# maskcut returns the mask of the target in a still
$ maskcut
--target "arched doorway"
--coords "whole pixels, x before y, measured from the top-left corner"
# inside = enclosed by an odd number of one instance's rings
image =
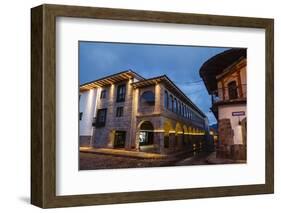
[[[145,121],[141,123],[139,129],[139,146],[141,151],[148,151],[146,152],[153,151],[154,149],[154,145],[153,147],[154,141],[154,131],[153,124],[149,121]]]

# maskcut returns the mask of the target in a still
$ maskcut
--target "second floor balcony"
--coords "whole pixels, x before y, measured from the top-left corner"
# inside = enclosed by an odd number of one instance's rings
[[[211,96],[213,105],[216,104],[227,102],[245,101],[247,97],[247,85],[243,85],[239,86],[233,85],[232,87],[230,84],[230,86],[223,88],[218,88],[218,90],[214,91]]]

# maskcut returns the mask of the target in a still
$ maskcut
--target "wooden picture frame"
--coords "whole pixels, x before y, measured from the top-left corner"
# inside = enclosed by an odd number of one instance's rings
[[[261,194],[273,193],[274,189],[274,87],[274,23],[273,19],[256,18],[193,14],[149,11],[118,9],[73,6],[55,5],[49,5],[45,4],[31,9],[31,126],[31,204],[44,208],[108,204],[174,200],[196,198]],[[56,17],[69,17],[135,21],[203,25],[256,28],[265,29],[266,59],[266,138],[265,136],[266,145],[265,154],[266,152],[265,184],[200,188],[148,191],[78,195],[60,196],[56,196],[56,66]]]

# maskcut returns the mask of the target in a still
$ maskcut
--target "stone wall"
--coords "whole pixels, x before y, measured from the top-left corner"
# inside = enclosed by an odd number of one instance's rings
[[[233,138],[234,134],[231,124],[230,119],[220,119],[219,121],[219,125],[218,132],[220,139],[222,145],[230,145],[234,144]]]
[[[91,146],[91,136],[79,136],[79,146],[84,147],[86,147]]]
[[[105,99],[98,99],[97,104],[97,109],[107,108],[106,123],[104,127],[95,128],[93,139],[92,143],[94,147],[104,147],[113,148],[115,131],[126,131],[126,139],[125,148],[127,149],[140,150],[139,141],[139,137],[140,127],[143,122],[148,121],[153,125],[153,141],[154,143],[151,150],[160,153],[173,153],[185,151],[196,151],[205,147],[206,136],[201,134],[205,133],[203,128],[192,120],[190,120],[183,116],[169,110],[164,107],[164,97],[165,87],[161,83],[156,85],[142,88],[133,89],[129,80],[100,89],[108,91]],[[155,105],[149,105],[141,101],[140,98],[144,91],[153,91],[155,95]],[[126,97],[124,102],[116,102],[117,86],[126,83]],[[116,107],[124,107],[124,108],[122,117],[116,117]],[[165,147],[164,141],[165,135],[168,140],[168,147]],[[164,129],[167,122],[169,126],[167,131]],[[201,121],[205,122],[203,117]]]
[[[217,144],[216,153],[217,158],[226,158],[236,160],[246,160],[246,145],[238,144],[234,144],[234,133],[231,124],[230,119],[220,119],[219,122],[219,127],[218,131],[220,144],[218,146]]]
[[[106,123],[104,127],[100,127],[95,129],[95,134],[93,143],[94,147],[107,147],[112,148],[114,145],[114,135],[115,131],[126,131],[126,139],[125,148],[130,148],[131,133],[130,129],[132,125],[132,109],[133,93],[133,89],[131,85],[131,80],[127,80],[129,81],[124,81],[117,84],[114,84],[106,88],[102,88],[108,90],[106,99],[99,99],[97,105],[98,105],[97,109],[107,108]],[[126,94],[124,102],[116,102],[117,94],[117,87],[122,84],[126,84]],[[123,107],[123,117],[116,117],[116,111],[117,107]]]

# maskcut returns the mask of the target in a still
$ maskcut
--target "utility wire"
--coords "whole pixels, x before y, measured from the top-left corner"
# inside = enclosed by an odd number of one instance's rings
[[[195,84],[203,82],[203,80],[197,80],[199,81],[187,82],[182,81],[184,82],[180,82],[174,81],[174,83],[179,84]]]

